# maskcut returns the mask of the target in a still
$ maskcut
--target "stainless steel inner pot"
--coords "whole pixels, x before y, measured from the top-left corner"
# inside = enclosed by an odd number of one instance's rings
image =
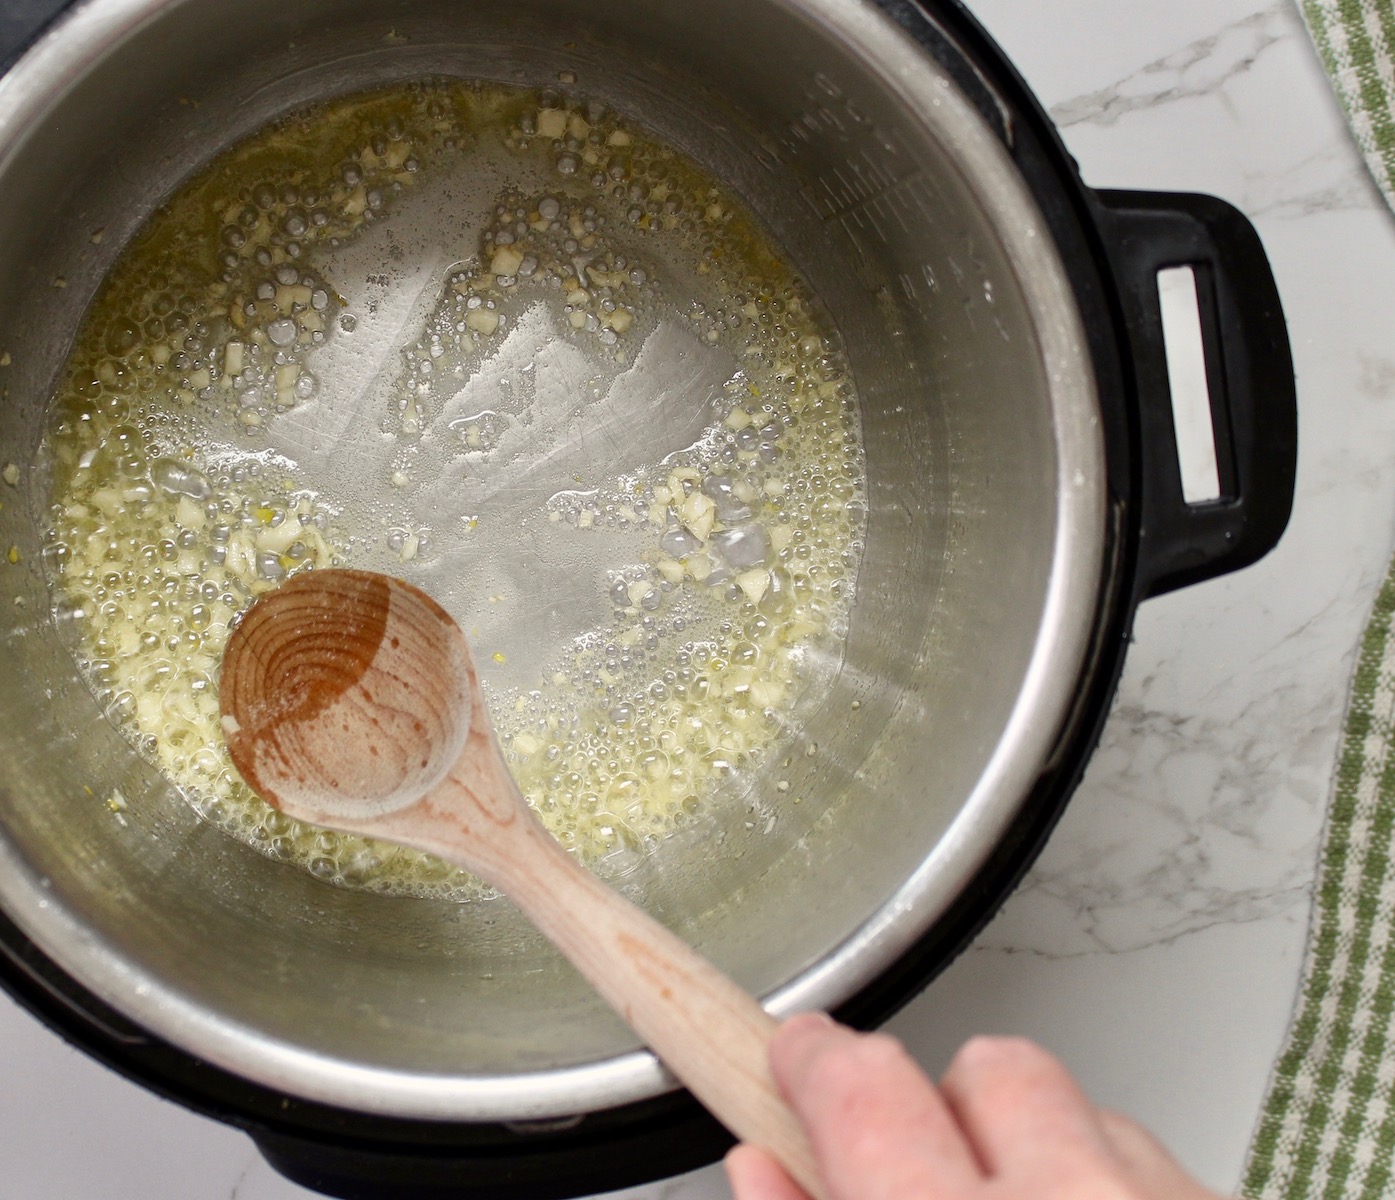
[[[1105,506],[1099,412],[1076,304],[1041,218],[994,133],[937,66],[881,9],[857,0],[710,0],[702,5],[623,0],[585,6],[549,0],[88,0],[0,82],[0,457],[24,470],[0,509],[0,545],[17,547],[19,564],[0,564],[0,907],[47,957],[118,1012],[197,1057],[289,1094],[373,1113],[476,1121],[556,1117],[652,1096],[673,1084],[624,1027],[503,901],[458,906],[340,891],[260,856],[204,824],[98,712],[51,617],[39,533],[45,498],[33,466],[52,386],[85,308],[121,247],[180,181],[228,144],[306,101],[414,77],[444,75],[544,86],[572,70],[583,88],[690,153],[744,197],[820,296],[841,332],[863,397],[870,523],[844,668],[798,737],[819,748],[786,771],[799,807],[756,788],[757,821],[733,820],[720,854],[706,837],[674,838],[622,886],[780,1014],[839,1002],[880,973],[941,915],[1002,836],[1054,746],[1081,669],[1100,585]],[[115,785],[131,802],[119,816],[103,803]]]

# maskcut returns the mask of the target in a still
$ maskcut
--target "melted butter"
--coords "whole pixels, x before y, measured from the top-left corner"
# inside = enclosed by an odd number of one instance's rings
[[[296,824],[256,799],[228,762],[218,722],[217,674],[230,621],[286,575],[334,563],[397,572],[436,594],[470,635],[502,745],[523,791],[550,829],[589,863],[647,851],[683,821],[734,807],[837,668],[862,540],[863,468],[854,389],[819,308],[738,202],[681,155],[596,107],[494,86],[420,84],[299,113],[231,151],[168,202],[118,263],[80,333],[43,449],[52,484],[47,556],[57,609],[73,619],[79,665],[112,718],[207,818],[263,852],[347,887],[469,898],[478,884],[425,856]]]

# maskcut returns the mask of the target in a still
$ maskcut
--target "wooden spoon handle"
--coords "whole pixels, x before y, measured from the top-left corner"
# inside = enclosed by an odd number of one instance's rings
[[[757,1001],[675,935],[585,871],[544,832],[538,851],[507,889],[512,899],[640,1036],[655,1054],[724,1125],[742,1140],[768,1150],[814,1200],[823,1200],[824,1192],[808,1140],[770,1075],[768,1048],[777,1024]]]
[[[758,1002],[681,940],[580,866],[549,833],[527,805],[502,758],[488,721],[476,720],[456,764],[440,785],[409,808],[374,816],[357,829],[424,849],[481,876],[505,892],[635,1031],[665,1065],[735,1135],[770,1152],[814,1200],[826,1198],[809,1142],[771,1077],[767,1052],[777,1024]],[[486,711],[477,676],[469,680],[478,714]]]

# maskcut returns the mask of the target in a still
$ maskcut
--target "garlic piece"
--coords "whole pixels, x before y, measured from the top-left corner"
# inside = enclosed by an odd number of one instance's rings
[[[735,581],[751,602],[758,604],[768,589],[770,582],[769,572],[762,567],[741,573],[735,576]]]
[[[465,324],[471,329],[487,336],[493,334],[497,329],[500,323],[499,314],[494,310],[481,307],[469,311],[465,318]]]
[[[567,130],[568,115],[566,111],[561,109],[544,109],[539,112],[536,119],[536,125],[538,136],[549,139],[555,140],[563,137]]]
[[[497,246],[491,259],[490,270],[495,277],[508,277],[515,276],[525,257],[524,253],[513,244]]]

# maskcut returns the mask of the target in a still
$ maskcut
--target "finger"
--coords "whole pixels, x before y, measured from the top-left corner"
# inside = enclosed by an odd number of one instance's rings
[[[1130,1119],[1114,1112],[1102,1109],[1098,1116],[1107,1141],[1129,1178],[1133,1180],[1142,1195],[1152,1200],[1219,1200],[1216,1196],[1188,1175],[1162,1145],[1149,1133]]]
[[[777,1033],[770,1050],[773,1076],[808,1131],[814,1153],[832,1196],[852,1200],[905,1200],[909,1195],[931,1200],[956,1197],[981,1178],[974,1157],[948,1106],[898,1041],[886,1035],[861,1035],[821,1017],[800,1017],[787,1022]]]
[[[754,1146],[743,1144],[734,1148],[727,1154],[724,1165],[735,1200],[809,1200],[807,1194],[792,1181],[782,1167],[766,1151]]]
[[[1096,1111],[1064,1067],[1044,1050],[1021,1038],[976,1038],[966,1043],[952,1062],[941,1083],[942,1094],[958,1118],[985,1171],[993,1177],[1023,1178],[1028,1175],[1068,1182],[1085,1169],[1105,1164],[1111,1174],[1119,1171]]]

